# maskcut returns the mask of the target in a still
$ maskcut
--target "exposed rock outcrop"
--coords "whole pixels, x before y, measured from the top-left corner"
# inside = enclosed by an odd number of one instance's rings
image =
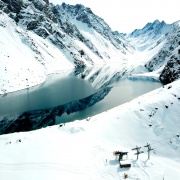
[[[180,79],[180,60],[174,59],[170,59],[172,60],[169,60],[162,72],[160,76],[160,80],[163,84],[167,84],[172,82],[178,79]]]

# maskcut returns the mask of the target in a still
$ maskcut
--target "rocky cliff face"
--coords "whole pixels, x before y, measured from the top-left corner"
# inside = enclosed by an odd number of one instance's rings
[[[172,82],[180,77],[180,24],[179,22],[175,22],[177,23],[174,23],[166,38],[166,42],[159,52],[145,65],[148,70],[152,71],[158,69],[162,67],[163,68],[162,72],[160,76],[160,81],[164,84],[166,84]]]
[[[172,82],[178,79],[180,79],[180,60],[174,59],[170,59],[172,60],[169,60],[165,66],[165,67],[162,72],[160,76],[160,80],[163,84],[167,84]],[[172,58],[174,58],[173,56]]]
[[[75,68],[76,67],[84,67],[86,63],[86,62],[92,65],[93,63],[92,59],[87,55],[85,51],[75,43],[73,37],[79,40],[84,41],[86,40],[78,30],[75,25],[71,23],[66,19],[64,19],[64,23],[62,23],[63,16],[57,16],[56,12],[53,5],[50,6],[42,1],[40,1],[34,0],[33,3],[26,3],[26,8],[24,8],[21,12],[19,20],[19,24],[22,24],[25,28],[26,26],[28,31],[33,31],[38,35],[45,39],[49,40],[62,51],[66,55],[67,59],[74,63]],[[82,55],[81,51],[82,53],[83,51],[83,57]],[[94,47],[94,45],[91,46]],[[97,53],[98,55],[98,50]]]
[[[93,29],[100,34],[106,39],[110,41],[117,49],[121,50],[121,52],[125,54],[128,49],[128,45],[122,38],[112,31],[108,24],[101,18],[94,14],[90,8],[87,8],[80,4],[78,4],[74,6],[63,3],[61,6],[58,6],[56,7],[57,11],[61,12],[62,13],[72,22],[76,21],[74,20],[81,22],[89,28],[91,28]]]
[[[23,4],[23,0],[10,0],[12,1],[7,0],[3,0],[1,1],[0,2],[0,7],[4,12],[9,13],[10,13],[10,16],[12,16],[12,13],[16,13],[18,14],[22,8]]]

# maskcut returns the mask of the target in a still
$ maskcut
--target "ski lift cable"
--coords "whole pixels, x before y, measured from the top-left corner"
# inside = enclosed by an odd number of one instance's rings
[[[155,149],[153,150],[158,149],[165,146],[170,145],[171,144],[165,144],[163,145],[158,146],[152,149]],[[176,142],[177,141],[174,141],[170,140],[170,143],[172,144]]]
[[[165,146],[168,146],[170,144],[167,144],[163,145],[153,148],[153,150],[155,150]]]
[[[165,141],[165,140],[170,139],[175,137],[179,137],[179,134],[172,136],[162,140],[150,143],[150,144],[154,144]]]
[[[150,144],[151,145],[162,142],[169,139],[171,140],[171,138],[178,137],[180,137],[180,134],[179,136],[180,133],[177,133],[178,134],[173,136],[160,140],[161,141],[156,141],[148,144]]]

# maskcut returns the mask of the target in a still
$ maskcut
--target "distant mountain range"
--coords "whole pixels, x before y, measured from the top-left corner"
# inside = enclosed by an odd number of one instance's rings
[[[134,47],[139,51],[143,52],[145,51],[155,55],[144,65],[150,71],[154,71],[159,70],[160,76],[160,81],[164,84],[170,83],[171,82],[180,78],[180,21],[178,21],[172,24],[167,24],[163,21],[161,22],[158,20],[156,20],[152,23],[148,23],[141,29],[137,29],[128,35],[125,35],[126,39],[129,40]]]

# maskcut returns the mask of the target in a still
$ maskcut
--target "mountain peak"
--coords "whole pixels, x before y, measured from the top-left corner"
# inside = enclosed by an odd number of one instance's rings
[[[165,21],[163,20],[161,21],[157,20],[156,20],[151,24],[156,25],[166,25]]]
[[[76,13],[75,12],[76,15],[80,12],[84,11],[90,14],[93,14],[92,10],[88,7],[86,7],[83,5],[82,4],[70,5],[63,2],[61,6],[64,8],[62,9],[69,9],[71,11],[75,11]]]
[[[156,36],[157,34],[161,34],[162,32],[166,33],[166,31],[168,31],[168,30],[170,26],[171,25],[166,24],[164,20],[163,21],[159,21],[157,18],[154,22],[149,22],[141,29],[136,29],[131,33],[128,35],[131,37],[137,37],[142,35],[142,36],[146,34],[148,36]],[[167,30],[166,29],[167,27]]]
[[[157,19],[151,24],[159,24],[161,22]]]
[[[73,7],[79,10],[86,8],[83,6],[85,5],[80,4],[77,4]]]

